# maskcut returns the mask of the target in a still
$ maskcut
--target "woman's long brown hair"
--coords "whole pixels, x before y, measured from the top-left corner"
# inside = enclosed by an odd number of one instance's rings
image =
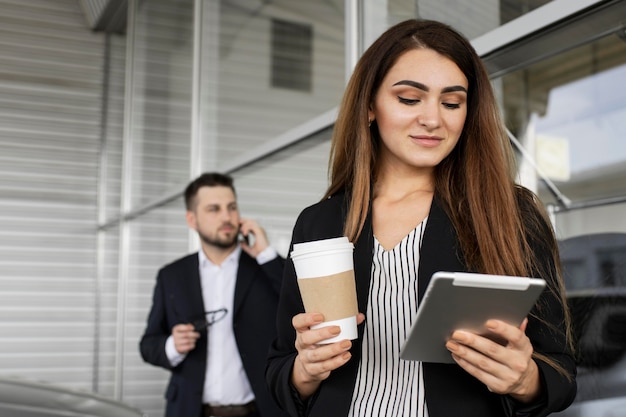
[[[542,206],[533,194],[515,184],[515,166],[513,153],[503,125],[488,74],[482,62],[467,39],[447,25],[435,21],[409,20],[391,27],[370,46],[358,62],[344,94],[334,129],[329,164],[330,184],[324,199],[342,190],[348,195],[349,207],[344,232],[352,242],[356,240],[362,231],[371,203],[372,187],[376,180],[378,150],[380,138],[375,122],[369,127],[368,110],[384,77],[400,56],[409,50],[421,48],[431,49],[451,59],[465,75],[469,83],[466,122],[457,146],[435,169],[435,195],[455,226],[466,265],[470,270],[493,274],[527,276],[540,275],[553,284],[550,289],[561,303],[566,314],[566,338],[571,348],[569,318],[559,266],[558,247],[552,231]],[[536,248],[536,243],[543,245],[547,251],[548,263],[537,260],[531,247]],[[547,358],[542,359],[564,372],[560,366]]]

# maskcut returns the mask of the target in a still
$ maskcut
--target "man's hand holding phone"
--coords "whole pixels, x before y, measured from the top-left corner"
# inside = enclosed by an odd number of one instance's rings
[[[242,249],[251,256],[255,258],[260,253],[269,246],[269,243],[264,229],[259,226],[257,222],[251,219],[241,219],[240,228],[240,241]]]

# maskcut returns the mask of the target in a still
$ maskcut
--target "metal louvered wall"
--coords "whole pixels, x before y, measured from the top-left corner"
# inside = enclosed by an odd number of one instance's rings
[[[93,379],[96,279],[97,188],[98,184],[104,47],[104,35],[93,33],[86,27],[84,16],[75,0],[39,1],[0,0],[0,316],[0,369],[3,374],[54,382],[83,389],[91,389]]]
[[[94,28],[97,26],[104,13],[107,8],[107,5],[111,3],[110,0],[79,0],[81,7],[83,11],[89,27]]]
[[[77,0],[84,13],[85,19],[89,27],[95,30],[103,30],[112,33],[124,33],[126,22],[126,12],[128,0]]]

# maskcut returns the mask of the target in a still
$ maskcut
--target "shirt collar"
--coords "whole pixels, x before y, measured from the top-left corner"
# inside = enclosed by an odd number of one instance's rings
[[[198,253],[199,259],[199,264],[201,268],[211,266],[222,267],[234,262],[238,264],[242,249],[240,245],[238,245],[233,252],[232,251],[220,266],[216,265],[207,258],[204,252],[201,247]]]

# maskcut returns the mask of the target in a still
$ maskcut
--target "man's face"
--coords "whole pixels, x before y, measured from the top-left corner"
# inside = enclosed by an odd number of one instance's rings
[[[195,208],[191,211],[187,211],[187,221],[190,227],[197,231],[204,244],[224,249],[232,248],[236,245],[240,222],[240,218],[235,195],[233,191],[228,187],[221,186],[211,187],[204,186],[199,189],[195,199],[196,203]]]

